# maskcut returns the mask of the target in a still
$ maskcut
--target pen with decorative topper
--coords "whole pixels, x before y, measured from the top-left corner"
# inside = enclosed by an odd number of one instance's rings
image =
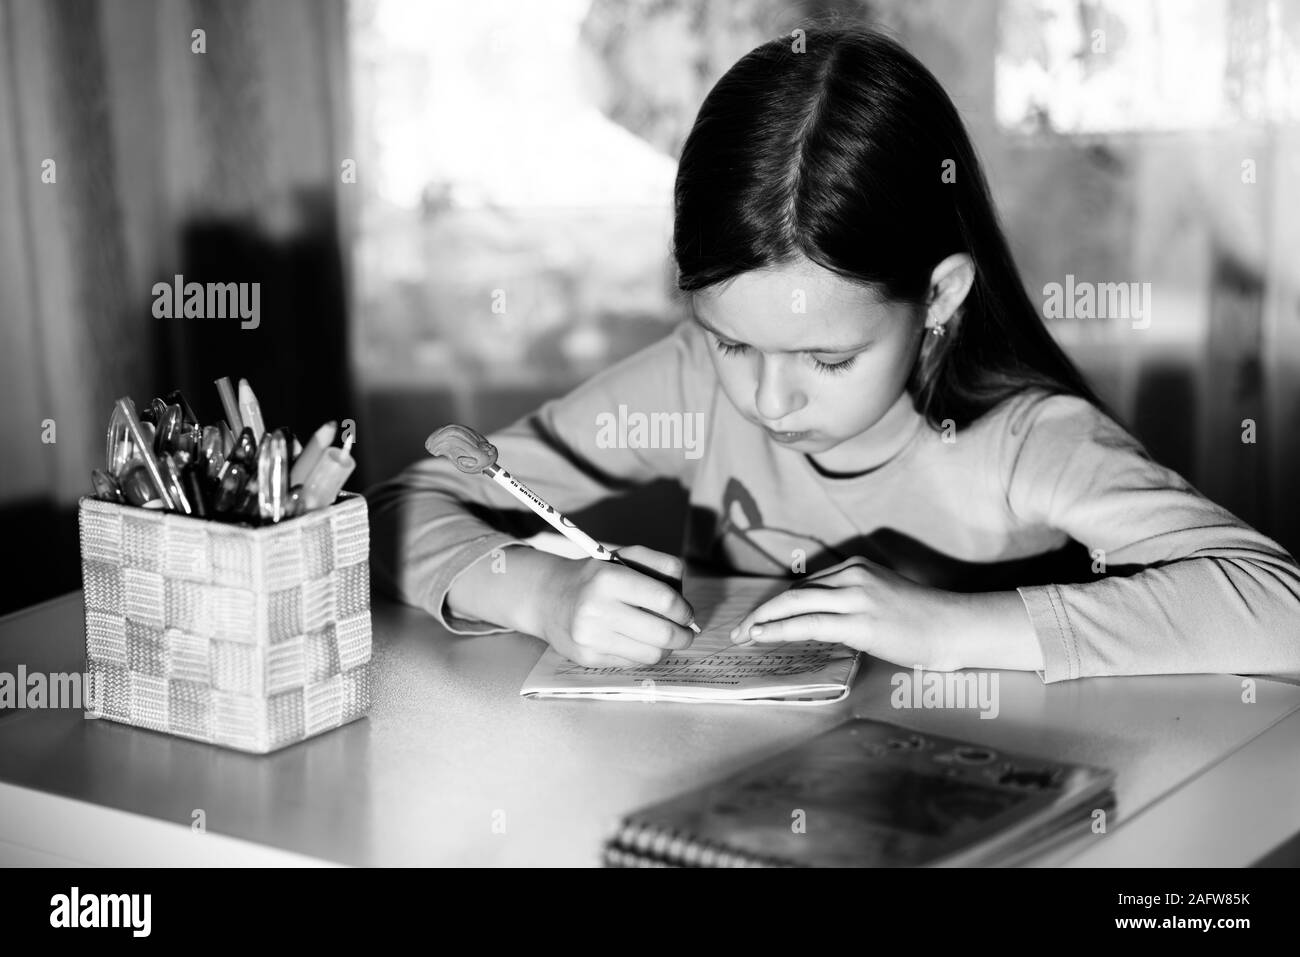
[[[592,558],[626,565],[644,573],[645,569],[629,564],[579,528],[571,521],[497,463],[498,449],[481,434],[466,426],[454,424],[442,427],[430,435],[425,444],[426,450],[435,457],[446,457],[462,472],[469,474],[481,474],[495,482],[541,517],[567,538],[579,546]],[[701,634],[699,626],[693,621],[688,625],[694,633]]]

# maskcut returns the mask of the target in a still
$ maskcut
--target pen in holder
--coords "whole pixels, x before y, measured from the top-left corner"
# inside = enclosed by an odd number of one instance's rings
[[[304,447],[286,426],[267,430],[257,398],[247,380],[240,379],[238,400],[228,377],[216,381],[226,420],[203,427],[179,389],[153,400],[139,413],[130,397],[120,398],[114,406],[106,438],[105,468],[92,471],[93,493],[98,500],[246,525],[274,524],[335,503],[356,466],[350,452],[354,435],[346,429],[342,448],[331,447],[338,428],[332,421],[319,428]]]
[[[93,495],[80,499],[79,521],[86,628],[87,672],[97,693],[89,708],[94,716],[249,752],[266,753],[355,720],[369,711],[372,643],[369,586],[369,525],[365,498],[341,490],[353,467],[348,446],[333,449],[334,425],[318,430],[310,461],[287,428],[266,430],[252,389],[241,379],[238,402],[227,379],[218,384],[227,421],[203,427],[179,391],[153,401],[140,414],[129,397],[115,402],[106,438],[105,468],[92,471]],[[298,465],[311,496],[290,481]]]

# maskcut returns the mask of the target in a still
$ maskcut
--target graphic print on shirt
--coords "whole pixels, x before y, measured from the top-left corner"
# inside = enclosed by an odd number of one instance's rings
[[[696,554],[703,554],[714,567],[745,573],[789,577],[817,572],[855,556],[863,557],[920,584],[955,591],[990,591],[1051,582],[1062,583],[1094,580],[1086,548],[1072,540],[1058,550],[1024,558],[990,562],[972,562],[957,558],[897,529],[882,527],[868,534],[852,534],[834,544],[791,528],[767,525],[759,503],[740,479],[732,476],[724,487],[720,513],[694,507],[691,522]],[[1132,574],[1137,568],[1110,568],[1111,576]],[[801,554],[804,562],[797,572],[793,565]]]
[[[795,574],[796,558],[803,556],[801,571],[813,571],[833,565],[848,557],[823,540],[790,529],[766,526],[759,506],[753,495],[737,477],[730,477],[724,487],[721,515],[715,516],[710,558],[712,562],[753,574],[788,576]]]

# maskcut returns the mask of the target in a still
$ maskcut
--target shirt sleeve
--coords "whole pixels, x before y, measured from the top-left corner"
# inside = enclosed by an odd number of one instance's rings
[[[671,478],[687,484],[706,439],[707,411],[714,380],[706,342],[694,324],[682,324],[667,337],[603,371],[567,395],[556,399],[487,438],[499,449],[498,463],[559,511],[568,514],[655,479]],[[372,557],[377,581],[406,603],[425,609],[454,634],[489,634],[508,629],[452,615],[445,598],[454,580],[474,563],[505,547],[527,547],[523,538],[550,526],[492,480],[460,472],[445,458],[423,457],[391,479],[366,491],[375,546]],[[430,423],[430,432],[447,423]]]
[[[1046,683],[1088,676],[1181,673],[1272,674],[1300,669],[1300,569],[1287,551],[1199,493],[1177,473],[1154,462],[1139,442],[1084,398],[1056,395],[1020,406],[1004,444],[1007,506],[1019,522],[1044,524],[1070,535],[1113,571],[1137,567],[1132,573],[1105,575],[1091,582],[1018,588],[1042,649],[1045,667],[1040,675]]]

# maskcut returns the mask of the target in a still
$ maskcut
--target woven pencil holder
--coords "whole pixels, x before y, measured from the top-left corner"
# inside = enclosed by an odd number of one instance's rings
[[[267,753],[352,721],[369,711],[372,642],[369,587],[369,525],[365,498],[347,492],[334,505],[277,524],[252,528],[126,506],[86,497],[80,500],[79,519],[86,627],[88,681],[98,690],[96,708],[103,718],[248,752]]]

